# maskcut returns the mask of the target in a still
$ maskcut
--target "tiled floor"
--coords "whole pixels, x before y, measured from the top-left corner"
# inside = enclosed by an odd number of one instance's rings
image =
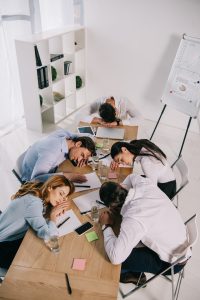
[[[10,200],[10,196],[15,192],[19,185],[18,182],[12,174],[11,170],[15,164],[16,158],[32,143],[45,134],[36,133],[28,130],[22,125],[4,137],[0,137],[0,176],[1,180],[0,199],[0,209],[4,211]],[[200,159],[199,155],[200,143],[200,134],[189,133],[182,153],[185,161],[189,169],[189,183],[179,197],[179,210],[184,220],[186,220],[196,212],[198,213],[200,209],[200,194],[198,188],[200,184]],[[186,267],[185,277],[183,281],[179,297],[180,300],[196,300],[200,299],[200,285],[199,287],[200,277],[199,271],[200,265],[200,240],[193,249],[193,256],[192,258]],[[170,162],[174,162],[179,152],[184,131],[176,128],[163,125],[160,124],[154,136],[153,141],[162,148],[167,155]],[[171,294],[170,285],[167,281],[162,278],[159,278],[147,287],[126,298],[129,300],[133,299],[138,300],[150,300],[158,299],[166,300],[170,299]],[[138,138],[149,138],[153,128],[154,124],[153,122],[146,120],[141,128],[140,127]],[[75,128],[73,120],[69,120],[58,125],[73,131]],[[126,286],[122,288],[129,289],[131,285]],[[118,299],[122,299],[120,295],[118,295]]]

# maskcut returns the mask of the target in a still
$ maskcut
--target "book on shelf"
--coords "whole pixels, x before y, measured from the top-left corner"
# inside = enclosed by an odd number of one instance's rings
[[[50,54],[50,60],[51,62],[55,61],[64,57],[64,55],[62,54]]]
[[[35,57],[36,62],[36,66],[42,66],[42,64],[39,53],[38,49],[36,45],[34,45]]]
[[[47,66],[43,66],[45,67],[39,68],[38,67],[37,72],[38,84],[39,88],[42,89],[49,86],[48,74],[48,70]]]

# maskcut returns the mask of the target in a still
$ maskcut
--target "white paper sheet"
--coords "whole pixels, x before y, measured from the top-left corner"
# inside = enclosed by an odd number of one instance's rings
[[[96,188],[100,188],[101,186],[101,182],[99,178],[98,177],[95,172],[91,172],[93,173],[85,174],[85,175],[87,179],[87,181],[83,183],[77,183],[77,185],[89,185],[90,187],[91,188],[77,187],[75,188],[75,192],[79,192],[81,191],[88,190]],[[76,183],[75,184],[76,186]]]
[[[95,191],[88,193],[73,199],[74,203],[76,204],[80,211],[81,212],[87,211],[91,209],[92,205],[92,202],[95,200],[101,201],[99,195],[99,190],[95,190]],[[99,205],[99,209],[100,208],[106,207],[104,205],[98,204]]]
[[[59,232],[59,236],[62,236],[72,232],[79,226],[81,225],[81,223],[73,211],[74,210],[68,210],[61,216],[57,218],[56,223],[57,224],[59,224],[63,221],[68,217],[70,217],[70,219],[65,222],[62,226],[58,228]]]

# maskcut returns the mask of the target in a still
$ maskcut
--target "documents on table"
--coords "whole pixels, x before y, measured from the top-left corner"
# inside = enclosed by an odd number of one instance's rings
[[[79,187],[76,187],[75,188],[75,192],[79,192],[82,191],[96,188],[100,188],[101,184],[101,182],[97,175],[96,176],[96,172],[91,172],[93,173],[85,174],[85,175],[87,179],[87,181],[82,183],[78,183]],[[86,185],[90,187],[85,187],[84,186],[86,186]],[[82,184],[83,186],[83,187],[80,187]]]
[[[73,199],[74,202],[78,208],[79,208],[80,212],[90,211],[93,203],[97,200],[98,201],[100,201],[99,190],[96,190],[91,192],[78,197]],[[97,203],[100,209],[101,208],[105,207],[104,205]]]
[[[61,236],[65,235],[74,231],[74,229],[81,225],[81,223],[73,211],[74,210],[67,210],[63,215],[58,217],[56,221],[57,226],[58,225],[62,223],[65,219],[68,219],[58,228],[59,234],[59,236]],[[68,218],[69,216],[69,219],[66,218]]]

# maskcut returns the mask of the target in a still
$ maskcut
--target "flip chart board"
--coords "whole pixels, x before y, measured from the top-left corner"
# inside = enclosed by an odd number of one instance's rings
[[[184,34],[182,38],[174,60],[164,91],[161,101],[165,104],[170,106],[179,111],[191,117],[196,118],[198,114],[200,106],[200,38],[190,37]]]

